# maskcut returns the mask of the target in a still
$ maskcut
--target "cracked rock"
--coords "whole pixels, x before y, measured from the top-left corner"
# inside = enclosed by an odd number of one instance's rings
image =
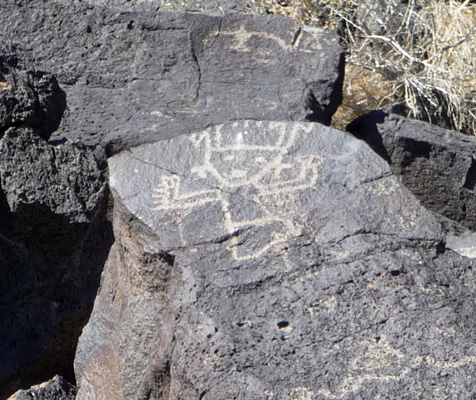
[[[244,15],[235,13],[219,16],[191,13],[143,12],[138,9],[120,12],[108,6],[111,1],[95,1],[96,6],[82,2],[55,1],[53,5],[42,0],[31,0],[25,8],[17,0],[2,0],[2,12],[0,16],[0,43],[9,43],[24,55],[35,59],[38,67],[54,73],[68,97],[68,110],[62,122],[62,128],[53,138],[64,136],[92,147],[102,143],[111,154],[132,146],[202,130],[211,125],[245,119],[268,120],[310,120],[328,124],[342,97],[344,55],[337,34],[304,27],[294,20],[275,16]]]
[[[13,395],[7,400],[74,400],[76,393],[76,388],[60,376],[56,376],[49,381],[39,385],[37,385],[27,390],[20,390]]]
[[[101,171],[92,152],[83,146],[67,140],[51,141],[46,140],[60,123],[65,105],[64,95],[53,75],[26,68],[13,56],[4,56],[0,53],[0,299],[0,398],[4,399],[17,390],[46,380],[58,373],[74,381],[72,365],[77,339],[90,313],[99,283],[99,277],[112,241],[111,225],[106,216],[107,190],[105,172]]]
[[[3,54],[0,47],[0,138],[9,127],[18,126],[27,126],[34,127],[43,137],[48,138],[58,127],[66,106],[65,94],[60,88],[54,76],[47,73],[27,68],[21,64],[17,57],[9,51]]]
[[[133,148],[109,159],[110,181],[115,203],[114,226],[116,241],[108,259],[92,315],[80,339],[75,364],[79,400],[112,397],[116,399],[168,398],[187,399],[308,399],[431,398],[471,398],[476,392],[468,377],[476,373],[475,260],[445,249],[445,237],[440,222],[391,173],[390,167],[363,142],[346,133],[311,123],[241,121]]]
[[[422,203],[427,208],[459,224],[472,231],[476,231],[476,139],[454,131],[449,131],[421,121],[410,120],[395,114],[387,114],[382,111],[375,111],[357,119],[346,128],[357,137],[363,139],[383,158],[390,163],[393,172],[400,178],[403,183]],[[449,223],[449,231],[456,230]]]

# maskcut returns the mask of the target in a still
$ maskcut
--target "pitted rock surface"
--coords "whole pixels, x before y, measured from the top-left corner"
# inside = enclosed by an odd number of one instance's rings
[[[295,21],[284,17],[232,14],[215,16],[193,13],[171,13],[130,11],[118,12],[110,8],[63,1],[48,2],[33,0],[24,8],[15,0],[4,0],[0,17],[0,42],[15,46],[20,53],[34,59],[38,67],[55,74],[68,96],[68,111],[62,123],[62,129],[55,137],[67,135],[70,139],[94,146],[100,143],[107,145],[110,153],[135,145],[204,129],[210,125],[245,119],[268,120],[311,120],[329,124],[333,113],[341,102],[344,58],[337,34],[304,27]]]
[[[0,398],[4,399],[19,389],[44,381],[59,373],[73,381],[73,359],[77,339],[90,313],[99,283],[99,277],[112,242],[111,226],[106,216],[107,190],[105,172],[100,168],[92,151],[84,146],[67,140],[47,140],[59,125],[66,105],[65,95],[52,74],[42,72],[9,53],[0,55],[0,311],[2,322],[0,326]]]
[[[346,129],[358,137],[364,139],[377,153],[391,164],[392,170],[422,203],[426,207],[464,226],[472,231],[476,231],[476,139],[462,134],[458,132],[446,130],[424,122],[407,119],[398,115],[375,111],[359,118],[352,122]]]
[[[68,142],[53,144],[47,142],[32,128],[8,128],[0,141],[0,297],[0,314],[3,320],[0,329],[0,398],[5,398],[17,390],[44,381],[60,371],[70,380],[74,379],[72,364],[77,339],[90,314],[99,283],[99,278],[112,241],[112,233],[106,215],[107,192],[105,174],[99,168],[91,151]]]
[[[24,210],[42,206],[56,214],[66,217],[72,222],[89,222],[105,196],[105,175],[99,168],[92,152],[86,149],[68,142],[52,145],[39,136],[36,131],[29,128],[10,128],[0,141],[0,183],[11,211],[20,213]]]
[[[184,2],[180,0],[161,0],[161,10],[166,11],[198,11],[213,14],[223,14],[232,12],[249,13],[257,13],[256,1],[250,0],[252,1],[242,0],[188,0]]]
[[[76,388],[60,376],[56,376],[49,381],[39,385],[37,385],[27,390],[21,390],[11,396],[8,400],[74,400],[76,393]]]
[[[110,182],[115,200],[114,228],[116,240],[107,262],[93,314],[79,341],[75,364],[80,400],[105,398],[105,389],[124,399],[161,398],[192,399],[311,399],[428,398],[468,398],[476,394],[469,378],[476,371],[475,324],[475,260],[445,249],[445,238],[440,224],[391,173],[390,167],[361,140],[318,124],[243,121],[130,149],[110,159]]]
[[[108,8],[117,12],[138,12],[136,11],[145,12],[155,12],[162,8],[161,0],[74,0],[70,1],[76,5],[80,5],[85,3],[92,6],[97,6],[101,7]]]
[[[168,12],[177,11],[204,12],[202,13],[221,15],[232,12],[249,13],[256,10],[253,1],[239,0],[151,0],[86,0],[87,3],[96,6],[104,6],[119,11],[142,11],[155,12],[159,10]],[[73,0],[79,3],[82,0]]]
[[[49,74],[24,66],[14,54],[4,53],[0,50],[0,138],[9,127],[28,126],[35,128],[43,137],[47,138],[58,128],[66,105],[65,94],[60,88],[55,78]]]

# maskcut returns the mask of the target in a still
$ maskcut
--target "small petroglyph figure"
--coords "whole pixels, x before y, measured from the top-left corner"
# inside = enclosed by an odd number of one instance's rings
[[[265,136],[255,132],[251,134],[250,129],[259,129],[263,123],[253,123],[253,126],[246,122],[241,124],[239,131],[234,124],[232,132],[223,133],[223,127],[218,127],[193,135],[190,140],[202,156],[201,162],[192,168],[190,179],[175,175],[163,176],[159,184],[153,192],[154,210],[173,210],[181,221],[197,207],[208,203],[217,202],[223,215],[223,229],[231,238],[229,247],[234,260],[244,260],[257,257],[271,249],[282,252],[282,248],[289,239],[301,234],[302,226],[296,219],[289,216],[289,209],[292,205],[294,192],[314,186],[317,178],[317,171],[320,161],[316,155],[288,155],[298,135],[303,131],[302,127],[286,131],[285,126],[277,123],[268,123],[274,134]],[[238,232],[256,227],[269,237],[264,245],[244,242],[237,237]],[[205,182],[202,189],[190,189],[190,182],[195,179]],[[242,202],[247,202],[245,216],[242,211],[243,207],[236,207],[237,199]]]
[[[0,81],[0,90],[9,91],[13,88],[12,87],[8,82]]]

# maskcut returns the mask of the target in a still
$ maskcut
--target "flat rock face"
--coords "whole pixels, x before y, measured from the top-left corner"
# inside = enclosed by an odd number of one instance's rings
[[[279,399],[466,398],[476,395],[470,377],[476,372],[475,323],[475,261],[445,248],[445,238],[439,223],[391,173],[389,166],[362,141],[318,124],[244,121],[211,128],[197,133],[130,149],[110,159],[110,182],[115,198],[114,228],[116,240],[107,263],[93,314],[79,341],[75,364],[79,391],[77,399],[100,399],[113,392],[116,399],[168,398],[181,399]]]
[[[179,247],[230,239],[232,259],[241,260],[254,258],[309,230],[319,237],[337,241],[352,233],[358,215],[348,218],[348,214],[354,214],[351,204],[343,208],[340,218],[345,226],[314,225],[307,216],[301,220],[300,216],[315,213],[319,190],[315,187],[320,179],[328,180],[351,191],[369,180],[375,180],[390,175],[390,170],[383,162],[377,163],[369,148],[364,144],[341,132],[328,130],[319,125],[246,121],[213,128],[203,132],[130,150],[110,160],[110,186],[118,195],[120,201],[157,234],[166,221],[181,221],[174,230],[169,230],[160,243],[161,249],[168,251]],[[265,244],[253,243],[256,253],[253,257],[238,236],[255,236]],[[401,229],[408,228],[408,234],[418,235],[413,225],[418,225],[418,219],[399,224]],[[337,189],[333,204],[319,205],[322,213],[326,209],[334,210],[339,200]],[[435,225],[433,234],[428,231],[415,237],[436,237],[438,229]],[[394,229],[393,217],[389,215],[386,224]],[[348,170],[343,168],[338,161],[349,169],[355,169],[354,173],[347,176]],[[398,206],[404,210],[404,201]]]
[[[460,133],[443,129],[427,123],[408,119],[397,115],[376,111],[359,118],[349,125],[347,129],[358,137],[367,141],[372,148],[392,165],[392,170],[422,203],[425,207],[461,224],[472,231],[476,231],[476,138],[466,136]]]
[[[194,131],[200,131],[210,125],[244,119],[269,120],[311,120],[328,124],[342,97],[343,52],[339,45],[337,35],[301,26],[288,18],[233,14],[217,16],[189,13],[169,13],[130,11],[119,12],[110,8],[62,1],[48,2],[33,0],[24,8],[15,0],[4,0],[0,17],[0,42],[14,46],[16,51],[34,59],[37,67],[54,73],[67,94],[69,111],[62,122],[62,131],[57,133],[92,146],[101,143],[106,144],[112,153],[131,146]]]

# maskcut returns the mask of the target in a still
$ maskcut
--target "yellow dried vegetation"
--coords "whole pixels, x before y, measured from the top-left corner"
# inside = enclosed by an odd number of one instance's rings
[[[440,0],[409,0],[405,2],[398,0],[252,0],[258,12],[281,14],[297,19],[305,23],[334,29],[339,28],[347,54],[347,64],[343,103],[335,118],[336,126],[341,128],[357,116],[376,108],[401,105],[409,117],[428,121],[472,135],[476,134],[476,50],[476,5],[474,1]]]

